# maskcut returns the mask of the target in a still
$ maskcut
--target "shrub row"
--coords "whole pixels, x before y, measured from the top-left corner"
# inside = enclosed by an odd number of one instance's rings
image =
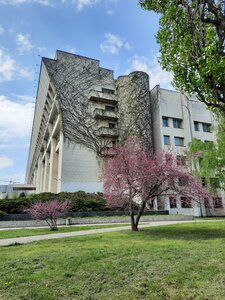
[[[72,193],[62,192],[57,194],[51,193],[46,193],[36,194],[24,197],[19,197],[15,199],[0,199],[0,211],[8,214],[12,214],[23,213],[24,209],[28,208],[31,204],[42,201],[57,200],[61,201],[68,200],[72,201],[72,206],[70,210],[72,212],[76,212],[99,211],[104,211],[105,207],[105,200],[103,197],[102,193],[86,193],[82,191]]]

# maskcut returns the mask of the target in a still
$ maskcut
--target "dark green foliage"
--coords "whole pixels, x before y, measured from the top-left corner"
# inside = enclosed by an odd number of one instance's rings
[[[0,200],[0,210],[6,213],[11,214],[23,213],[25,209],[31,206],[31,204],[42,201],[58,200],[62,201],[69,200],[72,202],[72,206],[70,210],[74,212],[80,211],[78,212],[85,211],[101,211],[105,209],[105,200],[101,193],[86,193],[82,191],[72,193],[62,192],[58,194],[51,193],[47,193],[35,194],[25,197],[19,197],[16,199],[4,199]]]
[[[160,27],[157,36],[157,40],[160,45],[160,62],[163,69],[172,72],[174,76],[173,82],[176,88],[183,92],[196,95],[198,99],[208,105],[211,109],[225,113],[225,61],[224,57],[225,49],[225,1],[223,0],[161,0],[139,0],[139,2],[144,9],[153,11],[160,14]]]

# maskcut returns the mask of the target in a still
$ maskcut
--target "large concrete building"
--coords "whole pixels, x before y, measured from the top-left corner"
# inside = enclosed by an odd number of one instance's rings
[[[101,167],[104,162],[104,154],[109,147],[130,135],[141,136],[145,138],[149,149],[157,150],[172,147],[180,157],[184,154],[184,150],[193,137],[200,139],[206,142],[215,141],[215,135],[211,130],[214,120],[212,115],[205,105],[194,99],[177,92],[163,89],[157,86],[149,92],[149,76],[143,72],[134,72],[126,76],[120,76],[116,81],[113,77],[113,71],[101,68],[98,60],[88,58],[68,53],[57,51],[55,59],[42,58],[34,119],[26,176],[27,183],[36,185],[36,193],[84,190],[88,192],[95,192],[102,191],[102,184],[100,179]],[[167,209],[174,213],[180,212],[189,214],[200,215],[202,208],[198,205],[190,205],[190,207],[182,207],[182,199],[172,200],[172,196],[168,195],[161,208]],[[162,206],[162,202],[159,198],[158,205]]]
[[[102,190],[102,184],[100,180],[100,173],[105,151],[122,137],[133,134],[146,137],[150,148],[151,146],[151,122],[150,107],[149,78],[147,74],[142,72],[134,72],[127,76],[122,76],[114,80],[112,71],[99,67],[99,61],[57,50],[55,59],[42,58],[42,59],[33,125],[26,176],[26,182],[35,184],[37,193],[44,192],[76,191],[80,190],[95,192]]]

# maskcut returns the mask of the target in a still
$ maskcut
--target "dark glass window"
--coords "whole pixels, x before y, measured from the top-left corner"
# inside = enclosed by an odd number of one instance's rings
[[[115,94],[115,90],[104,88],[102,88],[102,92],[108,94]]]
[[[211,124],[206,123],[202,123],[203,131],[204,132],[210,132],[211,130]]]
[[[170,208],[177,208],[177,206],[176,197],[174,196],[170,196],[169,199],[170,204]]]
[[[180,198],[181,202],[181,207],[184,208],[192,208],[192,203],[190,198],[186,197],[182,197]]]
[[[186,164],[185,157],[180,155],[177,155],[176,159],[178,167],[179,166],[185,166]]]
[[[115,111],[115,107],[113,106],[105,106],[105,110],[108,111]]]
[[[211,206],[208,198],[205,198],[204,201],[205,208],[211,208]]]
[[[165,127],[169,127],[169,119],[166,117],[162,117],[163,126]]]
[[[194,122],[194,129],[195,131],[199,131],[199,122]]]
[[[114,123],[109,123],[109,128],[112,129],[116,127],[116,124]]]
[[[215,208],[223,208],[222,198],[221,197],[217,197],[213,199],[214,207]]]
[[[182,128],[182,120],[180,119],[173,119],[173,128]]]
[[[184,138],[180,137],[174,137],[174,140],[175,146],[184,146]]]
[[[170,145],[170,136],[166,135],[164,135],[164,145]]]

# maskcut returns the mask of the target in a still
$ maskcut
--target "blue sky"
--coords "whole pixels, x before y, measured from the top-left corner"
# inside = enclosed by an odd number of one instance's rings
[[[144,11],[137,4],[138,0],[0,0],[0,185],[11,179],[15,182],[23,182],[26,168],[33,114],[41,56],[53,57],[57,49],[99,59],[102,67],[113,69],[115,78],[122,74],[128,73],[134,70],[140,70],[148,72],[150,76],[150,84],[153,88],[157,83],[166,88],[171,88],[170,82],[172,78],[171,74],[162,71],[157,61],[159,47],[156,42],[155,36],[158,28],[158,15]]]

